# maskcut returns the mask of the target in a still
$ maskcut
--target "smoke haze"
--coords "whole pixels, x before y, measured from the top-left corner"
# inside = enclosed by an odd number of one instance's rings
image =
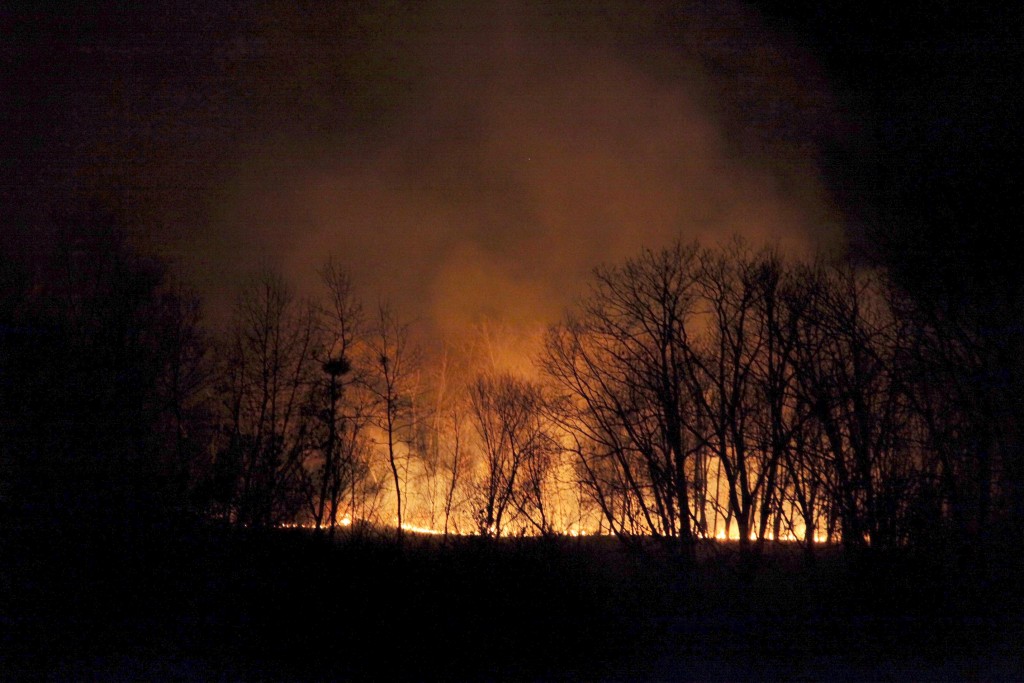
[[[773,31],[748,7],[732,3],[540,3],[524,2],[418,3],[366,2],[324,6],[275,3],[255,11],[246,5],[181,14],[162,7],[142,15],[73,17],[75,92],[57,121],[59,167],[42,174],[65,194],[113,196],[146,226],[146,239],[179,262],[205,297],[215,320],[228,308],[239,278],[262,262],[279,266],[300,289],[312,288],[316,267],[333,254],[349,269],[367,298],[387,297],[405,317],[418,317],[435,337],[456,338],[484,319],[514,329],[532,329],[558,319],[593,267],[681,237],[712,240],[736,234],[776,242],[789,252],[837,246],[843,237],[818,167],[821,148],[847,134],[820,68],[785,35]]]

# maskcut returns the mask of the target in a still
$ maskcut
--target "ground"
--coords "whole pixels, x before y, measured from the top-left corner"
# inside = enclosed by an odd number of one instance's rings
[[[5,679],[96,680],[822,680],[1018,680],[1024,677],[1022,611],[1014,576],[990,572],[986,583],[948,563],[903,556],[850,559],[839,548],[819,549],[812,563],[794,546],[772,546],[757,563],[742,562],[735,546],[707,546],[694,566],[655,546],[632,552],[611,538],[507,539],[442,539],[407,535],[402,544],[386,538],[344,535],[333,542],[301,530],[239,531],[194,523],[155,534],[83,534],[24,539],[18,553],[8,533],[4,582],[10,589],[3,621]]]

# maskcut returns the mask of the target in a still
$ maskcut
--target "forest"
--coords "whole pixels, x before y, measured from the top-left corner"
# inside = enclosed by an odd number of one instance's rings
[[[415,344],[415,331],[384,303],[368,311],[342,267],[328,259],[320,270],[322,296],[300,299],[282,276],[266,268],[240,288],[228,328],[214,332],[203,326],[200,303],[159,261],[137,254],[118,233],[102,229],[57,247],[51,259],[20,273],[5,308],[5,406],[11,506],[50,515],[96,515],[106,503],[143,493],[156,514],[178,512],[245,528],[300,526],[331,534],[340,524],[492,536],[607,534],[626,542],[649,536],[690,554],[697,539],[730,538],[754,553],[771,539],[885,550],[947,542],[987,548],[989,540],[1018,537],[1024,509],[1013,378],[998,374],[1005,338],[977,325],[966,312],[919,306],[880,269],[856,267],[831,258],[806,263],[736,240],[715,248],[682,242],[595,270],[585,297],[546,333],[536,355],[513,371],[487,355],[487,338],[429,356]]]
[[[996,677],[1017,671],[1011,644],[1020,633],[1017,580],[1024,526],[1024,473],[1017,416],[1021,384],[1011,359],[1016,350],[993,318],[948,301],[916,298],[885,270],[824,257],[808,262],[736,240],[713,246],[681,241],[594,269],[586,294],[544,336],[534,357],[514,371],[488,357],[487,340],[430,351],[417,346],[416,330],[383,304],[370,309],[336,260],[319,267],[320,296],[301,298],[281,275],[264,268],[239,289],[230,323],[218,330],[204,323],[201,302],[165,263],[134,248],[109,217],[94,215],[58,230],[30,259],[5,259],[2,341],[3,508],[9,638],[30,671],[70,638],[71,678],[95,665],[101,678],[126,665],[122,659],[73,660],[103,643],[124,656],[139,629],[161,634],[140,661],[163,662],[162,647],[183,648],[183,670],[130,669],[143,677],[253,676],[251,646],[263,653],[269,634],[304,632],[329,651],[331,616],[312,607],[319,601],[371,623],[377,610],[414,625],[420,611],[457,614],[497,637],[431,671],[464,676],[597,676],[592,658],[568,666],[551,651],[549,637],[577,652],[605,652],[614,628],[594,637],[579,632],[591,620],[624,618],[619,676],[746,677],[761,661],[792,662],[750,644],[773,629],[757,621],[775,613],[788,632],[782,652],[794,652],[815,621],[843,619],[861,601],[900,613],[875,625],[875,639],[897,638],[907,624],[935,639],[995,648]],[[657,622],[683,619],[687,652],[715,632],[701,621],[725,613],[737,597],[756,616],[752,627],[733,614],[721,629],[745,654],[726,668],[692,669],[649,649],[673,636],[646,634]],[[138,599],[154,612],[109,622],[108,606]],[[833,625],[832,657],[860,649],[846,628]],[[362,603],[335,575],[376,588],[381,603]],[[375,668],[350,652],[345,661],[344,676],[373,677]],[[875,677],[888,649],[869,665],[840,659],[854,677]],[[434,649],[463,628],[447,622],[422,636]],[[365,631],[410,648],[408,637],[377,622]],[[120,635],[97,643],[88,626],[96,619]],[[503,582],[514,587],[491,615],[488,600]],[[300,675],[273,656],[271,678]],[[502,638],[530,654],[503,660]],[[800,658],[802,675],[816,677],[821,661]],[[943,652],[919,643],[896,658]],[[234,620],[246,623],[244,646],[236,641]],[[164,588],[191,606],[165,604]],[[205,633],[206,651],[184,633]],[[324,593],[293,583],[305,576]],[[639,605],[666,610],[657,619]]]

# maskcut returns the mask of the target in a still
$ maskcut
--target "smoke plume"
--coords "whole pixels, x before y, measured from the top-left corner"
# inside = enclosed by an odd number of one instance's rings
[[[275,2],[258,10],[242,6],[180,14],[156,8],[143,15],[104,20],[77,42],[78,54],[91,57],[92,90],[68,111],[60,127],[72,162],[62,183],[73,192],[120,194],[150,231],[146,237],[180,262],[204,294],[215,317],[229,305],[236,281],[259,263],[276,264],[303,291],[313,288],[316,267],[331,255],[345,263],[368,298],[388,297],[406,317],[419,319],[435,338],[456,338],[485,319],[512,330],[531,330],[557,319],[593,268],[679,237],[712,240],[737,234],[793,251],[828,248],[842,237],[818,168],[819,149],[844,134],[829,87],[813,60],[746,6],[734,3],[527,2],[397,3],[339,3],[336,7]]]

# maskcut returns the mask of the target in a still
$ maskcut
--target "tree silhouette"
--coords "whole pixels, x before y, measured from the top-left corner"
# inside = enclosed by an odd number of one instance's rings
[[[543,360],[545,372],[567,396],[560,404],[564,412],[560,422],[574,434],[584,478],[614,532],[622,537],[640,531],[678,540],[686,552],[691,554],[693,540],[688,463],[696,448],[693,438],[694,412],[685,397],[688,368],[681,342],[687,343],[694,320],[696,246],[678,244],[664,252],[647,252],[619,267],[599,269],[581,315],[572,317],[549,334]]]
[[[359,479],[365,474],[364,434],[368,419],[369,408],[361,390],[367,368],[353,366],[366,360],[362,357],[365,344],[361,304],[355,296],[353,286],[346,272],[334,261],[328,261],[319,273],[325,292],[324,300],[318,309],[319,345],[313,355],[320,365],[321,373],[314,382],[309,410],[315,417],[311,444],[312,454],[303,470],[307,501],[316,530],[325,527],[332,536],[337,525],[343,497],[350,493],[349,505],[354,515],[353,493]]]
[[[470,389],[470,401],[472,418],[480,443],[482,459],[482,474],[477,487],[476,514],[479,533],[488,536],[500,536],[505,530],[510,517],[519,516],[540,534],[550,534],[553,530],[549,512],[546,508],[545,484],[555,449],[555,441],[546,424],[539,387],[504,372],[491,376],[480,376]]]
[[[417,361],[416,351],[409,346],[409,330],[407,325],[398,322],[389,307],[383,303],[378,306],[376,325],[369,345],[372,353],[372,369],[368,375],[368,386],[377,403],[375,414],[376,427],[382,432],[396,499],[396,521],[398,537],[403,536],[403,511],[402,479],[399,469],[399,447],[404,439],[407,444],[411,436],[413,418],[410,381]]]
[[[309,409],[310,393],[318,368],[314,358],[317,331],[315,312],[309,304],[296,299],[279,274],[265,270],[253,278],[238,296],[229,344],[222,362],[221,394],[225,409],[224,440],[218,455],[223,470],[238,477],[229,483],[228,515],[238,524],[265,527],[293,519],[299,507],[300,485],[312,422]]]
[[[110,214],[96,209],[78,215],[61,217],[40,241],[30,260],[18,261],[15,252],[2,257],[7,281],[0,325],[0,445],[3,455],[3,496],[24,523],[72,525],[85,529],[101,523],[108,529],[150,525],[187,510],[209,435],[205,338],[199,328],[198,300],[174,280],[162,261],[138,254]]]

